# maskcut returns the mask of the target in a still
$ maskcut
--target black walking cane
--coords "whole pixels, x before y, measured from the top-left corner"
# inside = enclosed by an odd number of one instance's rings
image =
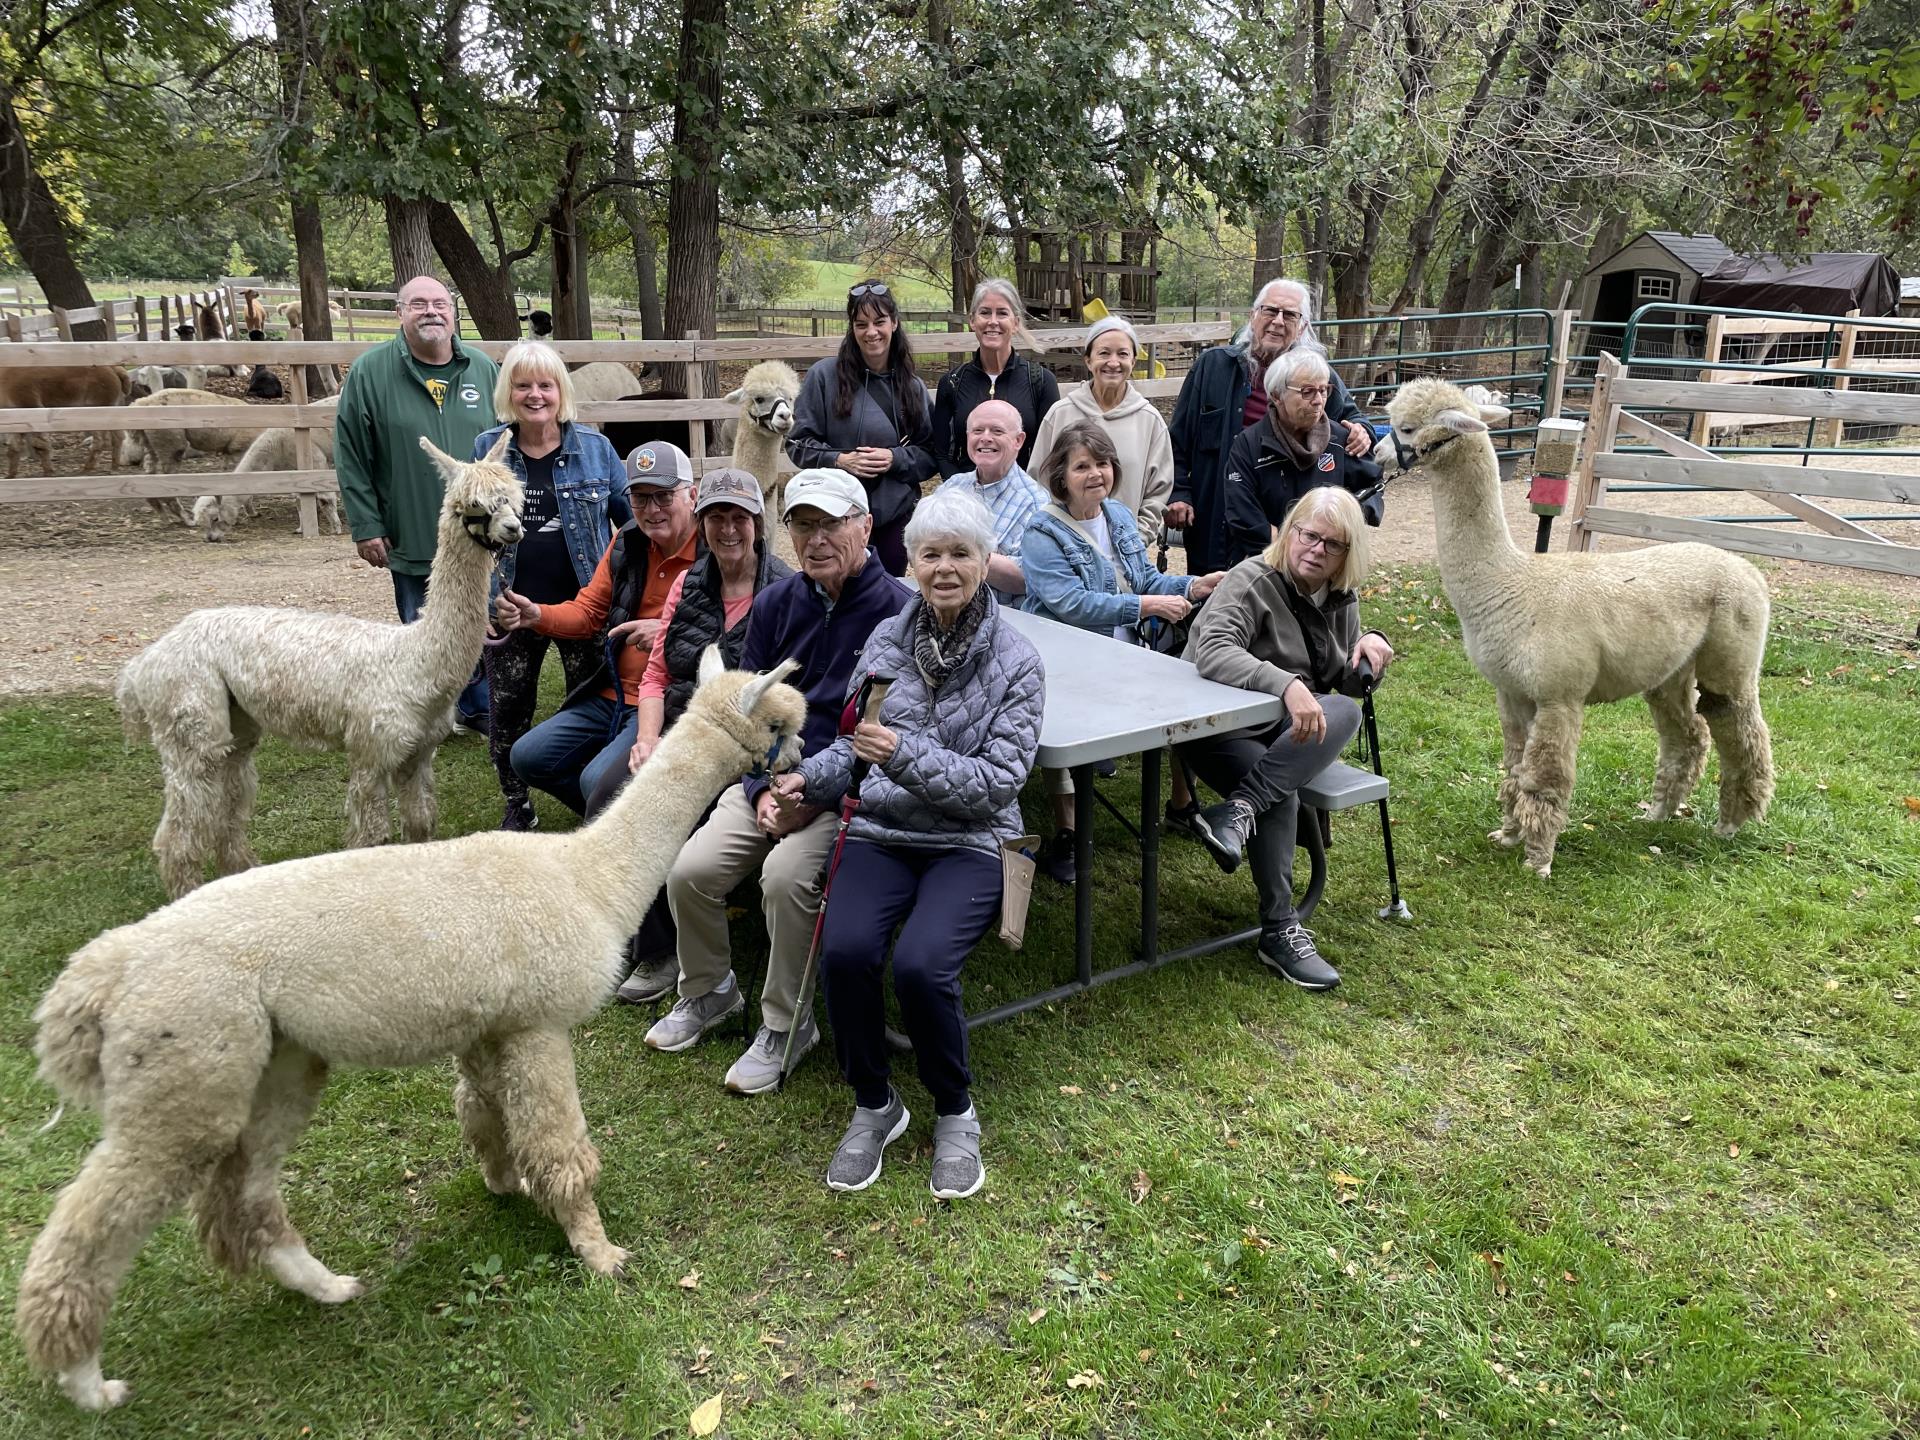
[[[832,880],[839,864],[851,821],[858,808],[860,787],[870,768],[870,762],[854,758],[848,788],[843,798],[836,834],[820,877],[821,900],[796,998],[793,1017],[789,1027],[776,1089],[783,1089],[792,1064],[795,1039],[802,1022],[810,1010]],[[869,675],[856,692],[854,704],[857,720],[877,722],[880,710],[894,677]]]
[[[1371,663],[1364,658],[1354,671],[1362,707],[1367,746],[1376,776],[1384,779],[1373,697],[1377,682]],[[1378,802],[1382,831],[1383,847],[1390,888],[1390,904],[1378,912],[1379,918],[1412,920],[1411,912],[1401,895],[1398,885],[1387,797],[1383,796]]]

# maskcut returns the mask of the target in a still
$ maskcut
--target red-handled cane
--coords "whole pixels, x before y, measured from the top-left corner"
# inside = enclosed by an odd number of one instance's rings
[[[843,800],[834,841],[822,870],[820,884],[820,903],[796,998],[793,1017],[789,1027],[776,1089],[783,1089],[791,1067],[796,1035],[811,1007],[830,890],[842,854],[850,823],[859,805],[859,791],[871,764],[856,757],[852,766],[849,785]],[[856,692],[854,706],[857,721],[878,722],[880,711],[894,677],[869,675]]]

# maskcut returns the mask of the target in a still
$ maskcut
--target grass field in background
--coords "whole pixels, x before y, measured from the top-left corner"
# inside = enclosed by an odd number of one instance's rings
[[[980,1197],[948,1207],[927,1193],[929,1104],[909,1072],[901,1084],[916,1121],[870,1191],[832,1195],[821,1177],[852,1103],[823,1045],[783,1096],[737,1101],[719,1087],[737,1032],[675,1057],[643,1049],[648,1013],[610,1008],[577,1035],[584,1106],[606,1163],[599,1194],[610,1235],[636,1252],[626,1282],[592,1278],[527,1201],[489,1196],[459,1141],[448,1067],[339,1075],[288,1172],[291,1209],[318,1256],[373,1288],[337,1310],[211,1271],[176,1218],[142,1252],[110,1324],[105,1369],[134,1385],[132,1406],[98,1422],[78,1415],[0,1344],[0,1432],[25,1436],[683,1436],[695,1406],[722,1396],[721,1434],[748,1436],[1913,1436],[1920,1428],[1916,959],[1920,949],[1920,678],[1910,652],[1877,651],[1783,606],[1762,689],[1781,773],[1772,817],[1728,842],[1712,837],[1713,790],[1701,786],[1698,817],[1651,825],[1633,818],[1652,777],[1653,733],[1640,703],[1589,711],[1573,816],[1547,884],[1489,845],[1499,738],[1491,691],[1471,672],[1430,572],[1385,577],[1365,606],[1403,652],[1379,703],[1410,925],[1375,920],[1386,891],[1373,812],[1336,817],[1331,882],[1315,928],[1346,984],[1320,997],[1280,984],[1241,949],[1182,964],[976,1033],[972,1050],[989,1182]],[[38,1133],[55,1102],[32,1076],[30,1011],[71,949],[162,902],[147,845],[161,800],[153,753],[125,749],[109,702],[88,696],[0,706],[7,833],[0,901],[0,1282],[10,1295],[28,1246],[97,1132],[87,1115]],[[342,761],[267,744],[254,837],[268,861],[332,849],[342,833]],[[974,1008],[1071,973],[1070,898],[1043,879],[1023,954],[983,945],[966,976]],[[1247,921],[1253,892],[1186,841],[1168,841],[1162,914],[1168,947]],[[1137,917],[1137,863],[1122,831],[1104,817],[1098,832],[1098,963],[1125,959]],[[495,825],[501,806],[481,742],[459,738],[439,753],[443,834]],[[1912,624],[1867,598],[1823,608]],[[1126,765],[1107,790],[1126,800],[1138,771]]]

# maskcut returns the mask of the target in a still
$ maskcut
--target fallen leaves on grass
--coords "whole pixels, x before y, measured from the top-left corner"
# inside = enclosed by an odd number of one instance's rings
[[[1477,1257],[1488,1266],[1496,1295],[1504,1297],[1510,1292],[1505,1277],[1505,1259],[1490,1252],[1480,1252]]]
[[[679,1288],[691,1291],[698,1289],[701,1279],[701,1272],[696,1268],[691,1270],[680,1278],[676,1283]]]
[[[718,1428],[722,1417],[723,1399],[722,1394],[715,1394],[696,1408],[689,1417],[689,1427],[692,1434],[701,1437],[712,1436]]]
[[[1042,1306],[1030,1312],[1026,1318],[1029,1326],[1036,1326],[1049,1312],[1047,1307]]]
[[[1739,1158],[1741,1151],[1740,1146],[1736,1143],[1730,1143],[1728,1146],[1728,1154],[1730,1158]]]
[[[1070,1377],[1066,1382],[1068,1389],[1088,1389],[1098,1387],[1105,1383],[1100,1374],[1093,1370],[1083,1370]]]
[[[1920,818],[1920,796],[1903,796],[1903,802],[1909,819]]]
[[[1129,1188],[1132,1202],[1137,1205],[1143,1202],[1151,1190],[1151,1179],[1143,1169],[1136,1169]]]
[[[1084,1093],[1081,1087],[1074,1085],[1062,1085],[1058,1087],[1059,1093],[1065,1096],[1079,1096]]]

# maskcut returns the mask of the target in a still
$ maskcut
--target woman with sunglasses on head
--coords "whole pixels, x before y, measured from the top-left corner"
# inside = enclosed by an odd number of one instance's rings
[[[1293,504],[1265,552],[1229,570],[1196,623],[1185,654],[1205,679],[1280,696],[1284,709],[1279,723],[1253,731],[1209,737],[1180,746],[1181,757],[1226,800],[1198,812],[1197,833],[1223,870],[1231,873],[1248,856],[1260,904],[1259,959],[1278,974],[1306,990],[1330,990],[1341,976],[1321,955],[1294,907],[1292,875],[1300,789],[1334,762],[1361,725],[1361,707],[1348,695],[1359,692],[1363,664],[1377,681],[1395,656],[1380,631],[1360,632],[1357,592],[1370,570],[1369,538],[1359,503],[1346,490],[1318,485]]]
[[[851,287],[847,300],[848,330],[836,354],[811,366],[794,407],[794,425],[786,440],[789,457],[801,468],[837,468],[855,476],[867,493],[872,521],[871,543],[889,574],[904,575],[906,565],[905,527],[920,497],[921,484],[937,472],[931,448],[932,404],[925,385],[917,376],[895,298],[884,281],[868,280]]]
[[[974,469],[968,447],[968,420],[976,406],[990,400],[1002,400],[1017,410],[1025,437],[1015,461],[1022,471],[1027,470],[1041,422],[1061,397],[1055,375],[1035,359],[1014,354],[1015,342],[1034,344],[1016,286],[1002,278],[988,278],[975,287],[968,313],[969,325],[979,344],[975,355],[942,377],[937,390],[933,423],[933,448],[941,476],[948,478]]]
[[[1267,366],[1263,385],[1270,404],[1262,421],[1245,428],[1231,449],[1225,471],[1225,520],[1227,563],[1233,565],[1262,552],[1277,535],[1284,517],[1303,494],[1318,486],[1336,486],[1357,495],[1376,486],[1382,477],[1378,466],[1346,449],[1344,436],[1329,419],[1326,409],[1334,382],[1328,362],[1316,351],[1301,347],[1282,353]],[[1377,490],[1362,502],[1366,525],[1379,526],[1384,513],[1384,495]]]

